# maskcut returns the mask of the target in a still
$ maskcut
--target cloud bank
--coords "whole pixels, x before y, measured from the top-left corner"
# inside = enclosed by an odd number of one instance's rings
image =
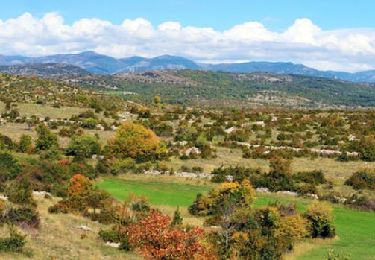
[[[208,27],[199,27],[183,26],[178,22],[165,22],[155,26],[142,17],[132,20],[126,19],[120,24],[116,24],[100,19],[81,19],[70,25],[64,23],[63,17],[56,13],[49,13],[38,19],[27,12],[16,18],[5,20],[0,20],[0,53],[7,55],[18,55],[39,56],[62,53],[74,53],[90,50],[116,57],[140,56],[151,57],[166,54],[183,56],[202,62],[245,61],[243,60],[288,61],[301,63],[316,68],[326,70],[362,71],[375,68],[375,28],[361,29],[343,29],[331,31],[325,31],[306,18],[297,19],[289,28],[282,32],[275,32],[268,29],[261,23],[253,21],[237,25],[225,31],[218,31]]]

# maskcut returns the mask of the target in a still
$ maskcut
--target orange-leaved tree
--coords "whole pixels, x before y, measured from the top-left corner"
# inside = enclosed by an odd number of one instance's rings
[[[216,259],[215,255],[201,242],[204,235],[203,229],[199,228],[193,228],[186,230],[176,227],[171,226],[171,220],[169,216],[164,215],[158,211],[153,210],[148,216],[138,222],[131,224],[125,228],[128,235],[128,239],[131,246],[139,250],[142,255],[147,259],[180,259],[184,260],[197,259]]]
[[[68,193],[70,197],[81,197],[87,195],[93,188],[92,184],[88,178],[81,174],[75,174],[70,180],[68,189]]]

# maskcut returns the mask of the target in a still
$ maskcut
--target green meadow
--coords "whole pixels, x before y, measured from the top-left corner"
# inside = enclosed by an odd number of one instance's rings
[[[338,236],[336,239],[329,240],[325,240],[314,242],[310,240],[301,243],[301,245],[296,245],[296,251],[288,256],[288,259],[326,259],[329,249],[342,256],[349,256],[349,259],[363,259],[367,260],[375,259],[375,213],[363,212],[346,208],[339,206],[334,206],[333,214]],[[147,197],[151,204],[157,206],[174,207],[179,206],[185,209],[192,203],[198,193],[203,193],[207,192],[212,188],[211,184],[198,183],[197,181],[192,181],[178,180],[163,176],[153,177],[135,177],[127,176],[122,178],[106,178],[98,182],[97,186],[102,189],[107,191],[116,198],[120,200],[124,200],[132,193]],[[265,196],[258,196],[255,202],[255,206],[262,206],[272,202],[278,201],[282,203],[288,203],[292,202],[296,203],[299,210],[305,210],[308,205],[312,201],[304,199],[285,197],[276,197],[273,195]],[[297,250],[302,247],[304,250]]]

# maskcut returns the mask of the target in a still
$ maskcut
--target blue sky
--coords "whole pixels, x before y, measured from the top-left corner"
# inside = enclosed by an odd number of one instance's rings
[[[325,70],[358,71],[375,69],[375,0],[213,0],[47,0],[5,0],[1,2],[0,17],[0,54],[10,55],[41,56],[62,53],[78,53],[84,51],[93,51],[115,57],[143,56],[150,57],[167,54],[181,56],[201,62],[278,61],[301,63],[314,68]]]
[[[22,0],[7,0],[1,2],[0,19],[6,19],[18,16],[26,12],[30,12],[38,18],[49,12],[58,12],[65,18],[66,23],[71,23],[81,18],[95,17],[111,21],[115,23],[120,23],[126,18],[134,18],[143,17],[149,20],[155,25],[165,21],[179,21],[182,25],[207,26],[220,30],[228,29],[234,25],[247,21],[261,21],[264,25],[273,30],[284,30],[297,18],[306,17],[312,20],[319,26],[328,30],[341,28],[366,27],[375,27],[375,0],[369,0],[251,0],[130,0]]]

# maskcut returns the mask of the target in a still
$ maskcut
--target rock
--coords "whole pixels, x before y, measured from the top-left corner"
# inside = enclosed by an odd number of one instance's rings
[[[85,225],[82,225],[77,228],[85,231],[91,231],[93,230],[89,227]]]
[[[285,195],[290,196],[292,196],[295,197],[299,195],[295,192],[289,191],[277,191],[277,194]]]
[[[259,187],[261,188],[256,188],[256,192],[263,193],[270,193],[269,189],[267,188]]]
[[[43,191],[33,191],[33,195],[36,196],[44,197],[47,196],[52,196],[49,192]]]
[[[108,246],[114,248],[119,248],[120,247],[120,243],[116,243],[107,241],[106,244]]]
[[[318,195],[316,194],[306,194],[306,197],[311,198],[317,200],[319,199]]]

